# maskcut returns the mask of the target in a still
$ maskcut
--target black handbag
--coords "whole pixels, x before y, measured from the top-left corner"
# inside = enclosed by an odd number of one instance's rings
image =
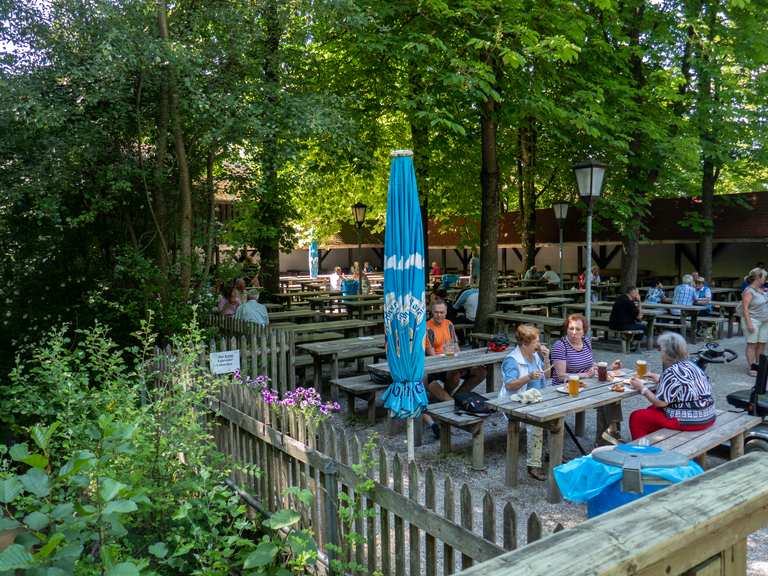
[[[464,412],[470,414],[481,416],[488,416],[494,411],[486,402],[485,397],[475,392],[465,392],[454,395],[455,412]]]

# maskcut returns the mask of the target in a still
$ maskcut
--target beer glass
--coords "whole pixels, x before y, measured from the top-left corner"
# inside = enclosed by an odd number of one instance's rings
[[[578,374],[570,374],[568,377],[568,392],[570,396],[578,396],[580,391],[580,380]]]
[[[607,362],[598,362],[597,366],[598,378],[599,381],[604,382],[608,380],[608,367]]]
[[[636,363],[636,369],[637,377],[639,378],[643,378],[647,373],[647,362],[644,360],[637,360]]]

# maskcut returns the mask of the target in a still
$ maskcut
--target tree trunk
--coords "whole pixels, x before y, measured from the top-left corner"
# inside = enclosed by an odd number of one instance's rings
[[[208,214],[205,262],[201,282],[201,286],[205,286],[209,275],[212,261],[216,236],[215,229],[216,225],[215,214],[215,184],[213,174],[215,154],[212,148],[208,153],[206,165],[206,186],[208,205],[209,210]]]
[[[490,320],[488,316],[496,310],[498,262],[499,207],[500,198],[499,189],[499,171],[497,153],[497,136],[496,103],[492,98],[487,98],[481,105],[482,164],[481,179],[482,194],[481,223],[479,301],[475,323],[475,328],[480,331],[490,331]]]
[[[179,231],[180,253],[180,284],[183,294],[187,295],[191,284],[192,262],[193,251],[192,246],[192,198],[191,183],[182,126],[179,109],[179,100],[174,78],[175,70],[169,75],[168,88],[168,93],[170,117],[174,136],[174,145],[179,174],[179,195],[180,227]],[[167,43],[169,38],[166,16],[166,6],[164,0],[158,0],[158,19],[161,38]]]
[[[283,199],[279,186],[277,170],[278,154],[277,131],[275,127],[277,122],[276,114],[279,86],[279,49],[282,32],[276,5],[274,0],[269,0],[265,6],[264,17],[266,29],[264,69],[265,87],[265,103],[264,126],[271,127],[265,139],[261,156],[261,162],[263,189],[261,197],[261,206],[263,219],[272,223],[276,226],[281,226],[283,218]],[[262,287],[273,293],[279,292],[279,237],[264,239],[258,246],[261,261],[260,274]]]
[[[165,236],[168,225],[167,205],[165,195],[165,163],[167,154],[169,122],[169,107],[167,74],[163,74],[160,84],[160,96],[158,110],[156,152],[156,159],[153,178],[154,182],[154,190],[151,207],[158,235],[157,251],[159,268],[166,275],[170,264],[170,252],[168,243]],[[158,20],[161,37],[167,40],[167,27],[165,19],[165,8],[163,3],[159,3]]]
[[[521,214],[521,240],[524,256],[523,269],[527,270],[535,264],[536,248],[536,199],[535,182],[537,129],[534,117],[528,117],[524,126],[518,130],[518,173],[522,179],[520,184],[521,196],[520,210]]]
[[[627,230],[622,239],[622,243],[621,276],[620,280],[622,293],[630,286],[636,286],[638,273],[639,257],[639,227],[635,226],[632,230]]]

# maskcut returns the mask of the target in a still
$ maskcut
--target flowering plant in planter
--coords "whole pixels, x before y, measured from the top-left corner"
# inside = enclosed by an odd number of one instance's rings
[[[292,391],[286,391],[281,399],[278,392],[265,386],[261,390],[261,394],[265,403],[272,408],[276,409],[283,407],[302,414],[307,421],[312,423],[317,424],[324,420],[333,412],[337,412],[341,409],[338,402],[324,402],[318,392],[312,387],[307,388],[299,387]]]

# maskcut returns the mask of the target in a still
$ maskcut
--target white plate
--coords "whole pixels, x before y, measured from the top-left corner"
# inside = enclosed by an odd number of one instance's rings
[[[563,386],[560,386],[555,388],[556,391],[565,394],[569,394],[569,392],[566,385]],[[586,387],[582,387],[581,386],[580,391],[586,390]]]

